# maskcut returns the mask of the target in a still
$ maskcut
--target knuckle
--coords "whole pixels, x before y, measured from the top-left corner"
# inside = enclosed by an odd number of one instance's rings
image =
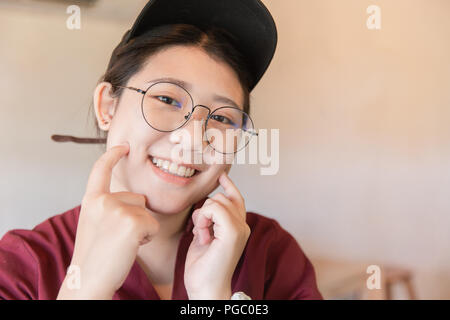
[[[212,199],[219,198],[223,199],[225,197],[223,193],[219,192],[220,193],[216,193],[212,198],[214,198]]]
[[[128,214],[122,207],[120,210],[120,223],[123,224],[124,228],[129,231],[132,232],[134,232],[139,226],[138,219],[132,215]]]
[[[86,195],[83,197],[82,204],[84,206],[93,209],[89,211],[91,211],[101,213],[99,212],[105,211],[108,206],[109,202],[108,195],[106,194],[99,194],[97,195]]]
[[[139,196],[139,200],[145,205],[146,201],[146,196],[142,194],[137,195]]]
[[[107,210],[108,207],[110,203],[110,196],[107,194],[101,194],[97,196],[96,201],[97,202],[99,206],[102,211]]]
[[[129,217],[129,214],[126,208],[122,205],[123,206],[118,206],[114,211],[115,214],[118,218],[123,219],[123,222],[127,222]]]
[[[223,193],[218,193],[213,197],[216,199],[220,201],[222,201],[226,203],[230,201],[229,200]]]
[[[145,200],[145,196],[142,194],[136,194],[139,199],[144,200]]]
[[[208,202],[206,203],[208,206],[217,204],[218,202],[217,200],[210,198],[206,201]]]

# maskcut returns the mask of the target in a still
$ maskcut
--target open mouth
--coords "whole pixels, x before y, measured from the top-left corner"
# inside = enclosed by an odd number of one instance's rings
[[[162,171],[175,177],[186,179],[190,179],[200,173],[200,171],[190,167],[174,163],[168,160],[155,157],[149,155],[149,158],[152,164],[158,169]]]

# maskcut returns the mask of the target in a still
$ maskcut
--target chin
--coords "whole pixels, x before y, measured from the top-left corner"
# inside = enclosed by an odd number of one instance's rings
[[[189,206],[193,204],[187,198],[184,202],[183,200],[173,201],[173,197],[169,199],[164,198],[153,195],[150,199],[147,195],[146,208],[153,212],[157,214],[171,215],[179,213],[185,210]]]

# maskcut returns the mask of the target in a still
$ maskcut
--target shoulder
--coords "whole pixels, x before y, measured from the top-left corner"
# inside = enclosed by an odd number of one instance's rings
[[[48,285],[56,287],[60,277],[64,275],[66,267],[70,264],[75,238],[78,219],[81,205],[79,205],[63,213],[50,217],[30,230],[22,229],[16,229],[6,232],[0,240],[0,298],[15,299],[31,299],[46,298],[46,289]],[[55,284],[44,283],[49,277],[42,276],[49,273],[54,274]]]
[[[22,242],[31,252],[42,250],[50,250],[52,246],[61,248],[73,244],[75,237],[78,219],[81,205],[79,205],[63,213],[55,215],[45,220],[30,230],[24,229],[14,229],[7,232],[0,241],[1,245],[8,243],[9,244]]]
[[[247,214],[246,220],[251,230],[250,238],[253,240],[263,241],[272,246],[284,242],[289,242],[293,241],[296,242],[295,238],[284,228],[280,224],[276,219],[268,217],[258,213],[248,211]]]

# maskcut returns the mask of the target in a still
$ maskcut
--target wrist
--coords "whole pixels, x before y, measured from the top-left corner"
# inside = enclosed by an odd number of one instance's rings
[[[89,286],[88,283],[84,283],[78,286],[74,286],[70,279],[66,276],[62,284],[58,293],[57,300],[111,300],[114,294],[111,290],[101,289],[101,286]]]
[[[188,290],[188,294],[189,300],[230,300],[232,295],[231,287],[226,289],[222,290],[211,291],[206,289],[198,292],[189,292]]]

